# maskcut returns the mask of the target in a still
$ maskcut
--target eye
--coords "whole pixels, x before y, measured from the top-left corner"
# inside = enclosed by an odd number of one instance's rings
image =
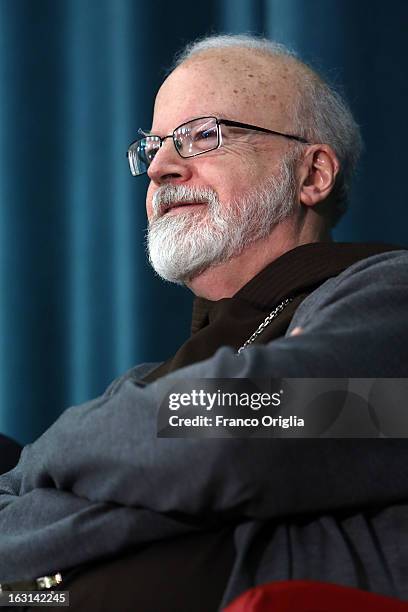
[[[193,146],[198,152],[203,151],[210,150],[217,147],[218,135],[216,126],[202,126],[193,130],[191,134],[191,141]]]
[[[207,139],[216,137],[216,131],[213,127],[208,129],[204,129],[198,130],[193,134],[193,138],[194,142],[196,142],[200,140],[207,140]]]
[[[156,137],[148,137],[140,143],[139,155],[149,164],[152,162],[160,147],[160,140]]]
[[[198,142],[201,140],[217,139],[217,128],[214,126],[203,126],[199,127],[191,131],[191,137],[194,142]]]
[[[144,150],[144,154],[148,162],[151,163],[153,160],[158,150],[158,148],[153,146],[149,147],[146,147]]]

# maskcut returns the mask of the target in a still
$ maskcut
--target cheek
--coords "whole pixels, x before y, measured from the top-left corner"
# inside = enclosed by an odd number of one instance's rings
[[[259,161],[260,157],[254,154],[253,148],[249,149],[248,146],[234,147],[229,148],[227,145],[225,152],[229,154],[225,158],[224,170],[222,174],[222,179],[221,184],[226,186],[228,185],[235,196],[239,196],[242,192],[251,188],[254,184],[258,184],[262,170]]]
[[[221,155],[205,158],[197,158],[195,184],[210,187],[216,191],[221,202],[228,202],[239,197],[243,190],[247,190],[248,178],[252,173],[251,165],[248,161],[243,159],[235,151],[233,155],[226,155],[224,150],[220,149]],[[197,164],[200,160],[200,165]]]
[[[250,170],[252,169],[242,167],[239,172],[228,174],[226,173],[223,180],[219,185],[218,193],[221,201],[226,202],[240,199],[245,194],[259,184],[257,175]]]

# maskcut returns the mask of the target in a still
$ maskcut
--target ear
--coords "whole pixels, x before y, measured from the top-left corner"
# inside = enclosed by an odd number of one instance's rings
[[[333,189],[340,165],[336,155],[330,146],[321,144],[316,145],[312,145],[307,152],[300,167],[300,191],[299,195],[301,203],[307,206],[313,206],[327,198]]]

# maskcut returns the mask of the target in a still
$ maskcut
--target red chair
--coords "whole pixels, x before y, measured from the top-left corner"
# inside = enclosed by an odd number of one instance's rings
[[[300,580],[269,583],[248,590],[226,607],[222,612],[408,612],[408,603],[394,598],[367,592],[358,589],[332,584]]]

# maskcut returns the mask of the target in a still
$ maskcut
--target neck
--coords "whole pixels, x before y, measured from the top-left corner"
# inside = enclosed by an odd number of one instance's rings
[[[186,283],[196,296],[215,301],[233,296],[256,275],[268,265],[285,253],[303,244],[331,240],[330,233],[325,227],[317,228],[307,231],[295,232],[290,220],[277,226],[268,237],[249,246],[241,253],[228,261],[218,265],[210,267],[197,276]]]

